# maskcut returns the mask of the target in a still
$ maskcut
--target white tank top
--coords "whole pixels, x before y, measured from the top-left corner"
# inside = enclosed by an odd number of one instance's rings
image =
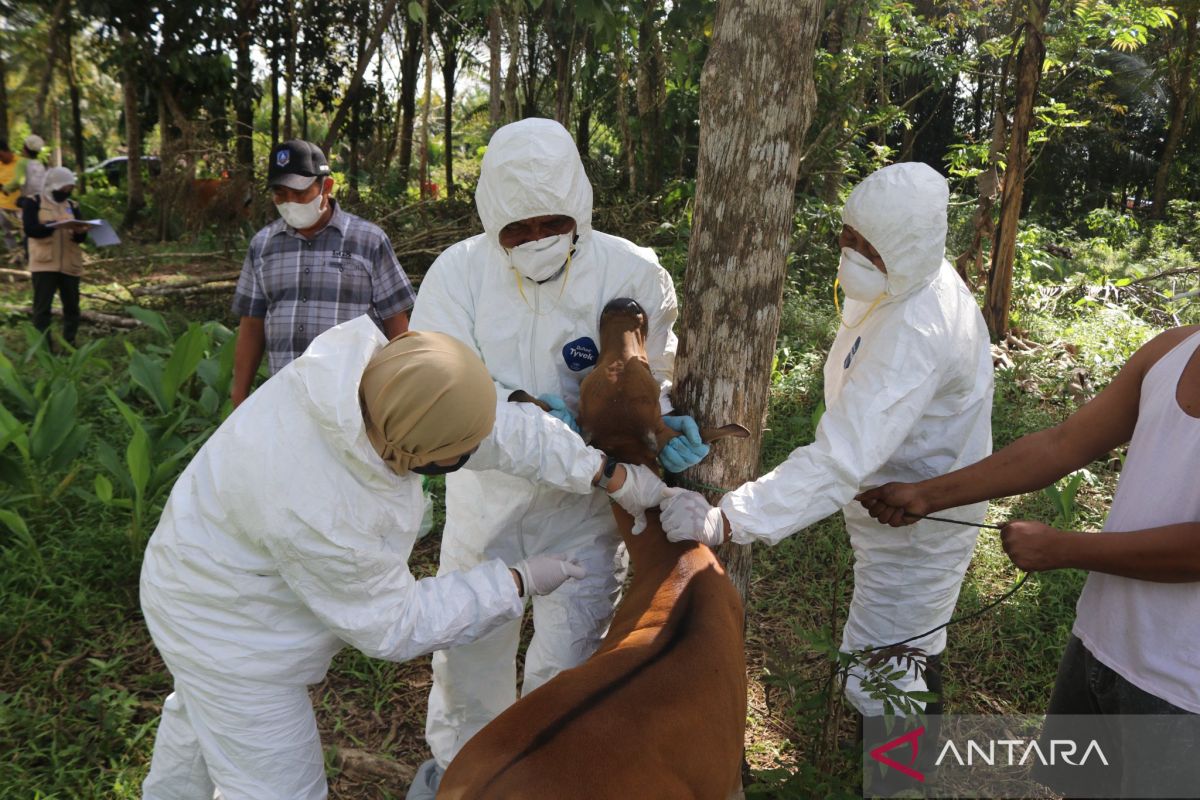
[[[1139,688],[1193,713],[1200,713],[1200,583],[1159,583],[1091,572],[1078,602],[1074,632],[1098,659]],[[1185,414],[1175,396],[1184,367],[1200,345],[1200,332],[1173,348],[1147,371],[1142,382],[1138,417],[1118,487],[1104,530],[1113,532],[1132,531],[1200,520],[1200,419]]]

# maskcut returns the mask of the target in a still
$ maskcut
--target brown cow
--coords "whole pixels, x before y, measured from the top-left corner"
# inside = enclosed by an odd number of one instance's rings
[[[664,536],[656,509],[647,512],[647,528],[639,535],[632,535],[633,518],[616,504],[612,510],[631,559],[633,579],[598,650],[586,663],[564,672],[517,702],[470,740],[449,767],[440,785],[438,798],[591,798],[609,800],[690,798],[725,800],[739,787],[746,708],[742,602],[712,550],[695,542],[670,543]],[[677,434],[661,423],[657,386],[645,358],[646,315],[634,301],[621,299],[607,305],[601,320],[601,351],[597,367],[582,384],[579,422],[594,444],[623,462],[656,467],[655,456],[661,444]],[[748,434],[739,425],[705,431],[705,438]]]

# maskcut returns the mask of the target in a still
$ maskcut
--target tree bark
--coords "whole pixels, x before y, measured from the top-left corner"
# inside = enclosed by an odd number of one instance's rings
[[[428,159],[433,67],[430,25],[431,0],[423,0],[422,43],[423,58],[425,63],[422,116],[420,131],[419,176],[419,196],[423,199],[427,199],[429,182],[428,175]]]
[[[401,110],[401,124],[399,130],[399,168],[403,187],[406,191],[410,180],[415,120],[417,76],[421,61],[421,24],[410,19],[405,28],[404,56],[401,67],[401,86],[399,103]]]
[[[633,141],[626,97],[626,87],[629,80],[628,63],[622,43],[618,42],[614,50],[617,71],[616,92],[616,108],[623,152],[625,157],[627,183],[628,191],[632,194],[637,193],[638,183],[636,150]]]
[[[46,65],[39,83],[35,104],[33,125],[34,133],[44,129],[45,121],[45,108],[50,91],[50,87],[55,67],[57,63],[63,22],[68,6],[68,0],[58,0],[54,8],[48,28],[48,38],[46,50]]]
[[[254,169],[253,147],[254,103],[255,88],[253,81],[253,67],[251,58],[252,32],[251,26],[257,12],[258,0],[240,0],[236,36],[236,55],[237,61],[235,111],[236,116],[235,155],[238,166],[246,180],[253,181]]]
[[[556,19],[547,18],[547,26],[556,31],[554,51],[555,59],[555,119],[566,128],[570,129],[570,124],[573,90],[573,65],[575,54],[575,7],[574,0],[561,0],[561,4],[554,15]],[[548,3],[544,6],[548,11],[552,8],[552,4]]]
[[[271,141],[273,145],[280,141],[280,96],[278,86],[280,76],[278,51],[273,44],[270,67],[270,79],[271,119]]]
[[[0,53],[0,146],[6,146],[12,149],[18,149],[15,143],[9,142],[8,113],[8,98],[6,86],[7,78],[7,65],[3,53]]]
[[[520,119],[518,100],[519,56],[521,49],[521,35],[519,14],[516,8],[505,8],[509,58],[504,85],[505,122],[510,123]]]
[[[795,204],[795,188],[803,136],[817,100],[812,71],[823,0],[728,0],[718,6],[711,48],[703,70],[700,99],[700,141],[693,230],[689,245],[674,401],[676,408],[708,423],[741,422],[753,431],[749,439],[726,439],[714,445],[714,457],[693,468],[692,479],[713,486],[733,488],[758,475],[761,436],[768,405],[770,367],[775,351]],[[748,597],[751,559],[749,546],[728,545],[720,552],[744,601]]]
[[[487,17],[489,64],[489,137],[504,123],[502,72],[502,27],[500,9],[496,0],[489,10]]]
[[[637,99],[639,128],[641,136],[643,189],[652,194],[658,187],[660,179],[661,144],[663,138],[662,109],[665,102],[665,67],[661,41],[656,20],[661,0],[648,0],[639,27],[638,52]]]
[[[81,107],[81,98],[74,58],[73,37],[73,26],[67,21],[64,31],[64,35],[66,47],[66,73],[68,81],[72,118],[72,139],[78,187],[81,194],[86,192],[85,156]],[[5,140],[1,137],[0,142]]]
[[[445,176],[445,193],[447,198],[454,196],[453,149],[453,106],[455,95],[455,84],[457,69],[458,52],[457,48],[458,36],[455,24],[450,18],[444,16],[445,28],[442,41],[442,75],[444,91],[443,120],[443,141]]]
[[[1028,159],[1028,135],[1032,126],[1034,109],[1045,51],[1043,27],[1051,0],[1028,0],[1024,42],[1016,63],[1016,93],[1000,205],[999,219],[995,229],[984,314],[990,333],[995,341],[1008,334],[1017,230],[1021,208],[1023,186]]]
[[[585,53],[583,71],[579,96],[579,114],[576,126],[576,143],[581,155],[586,161],[590,150],[590,138],[593,109],[593,99],[595,95],[594,84],[594,77],[598,71],[593,44],[592,30],[588,29],[584,36],[581,50]]]
[[[134,37],[126,30],[122,30],[120,36],[122,65],[121,70],[126,136],[127,158],[127,205],[122,227],[130,228],[146,205],[141,169],[141,157],[142,142],[140,118],[138,104],[138,91]]]
[[[346,92],[345,98],[349,98],[356,95],[366,71],[381,43],[383,35],[387,28],[398,4],[398,0],[386,0],[366,47],[357,54],[356,68]],[[328,152],[345,122],[349,108],[344,98],[335,113],[322,146],[324,150]]]
[[[1177,151],[1188,126],[1191,109],[1197,90],[1197,85],[1194,74],[1198,14],[1195,6],[1189,6],[1185,14],[1184,45],[1178,62],[1170,67],[1171,77],[1167,83],[1171,102],[1171,111],[1167,135],[1154,179],[1150,217],[1154,219],[1165,218],[1168,198],[1168,182]]]
[[[284,110],[283,133],[284,141],[293,139],[293,109],[294,79],[296,72],[295,58],[298,47],[298,29],[296,9],[294,4],[288,3],[288,14],[289,36],[286,45],[287,58],[286,63]],[[305,125],[305,136],[307,136],[307,125]]]

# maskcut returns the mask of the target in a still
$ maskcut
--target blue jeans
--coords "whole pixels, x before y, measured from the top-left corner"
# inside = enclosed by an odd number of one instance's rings
[[[1119,783],[1108,777],[1098,780],[1093,773],[1091,782],[1076,769],[1068,776],[1061,770],[1036,764],[1032,775],[1039,781],[1067,796],[1107,797],[1146,796],[1167,775],[1172,785],[1179,785],[1180,774],[1197,773],[1186,781],[1200,792],[1200,771],[1196,764],[1196,753],[1200,743],[1189,737],[1169,736],[1156,737],[1122,736],[1119,716],[1158,716],[1187,715],[1191,713],[1137,687],[1095,657],[1076,636],[1072,635],[1063,654],[1040,740],[1041,748],[1048,753],[1051,739],[1064,738],[1061,725],[1056,730],[1055,715],[1097,715],[1094,736],[1105,752],[1119,754],[1121,767]]]

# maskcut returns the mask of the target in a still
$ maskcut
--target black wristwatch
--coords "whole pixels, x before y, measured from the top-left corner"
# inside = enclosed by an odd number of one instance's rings
[[[607,492],[609,485],[619,461],[611,455],[606,457],[601,474],[596,484],[598,487]]]

